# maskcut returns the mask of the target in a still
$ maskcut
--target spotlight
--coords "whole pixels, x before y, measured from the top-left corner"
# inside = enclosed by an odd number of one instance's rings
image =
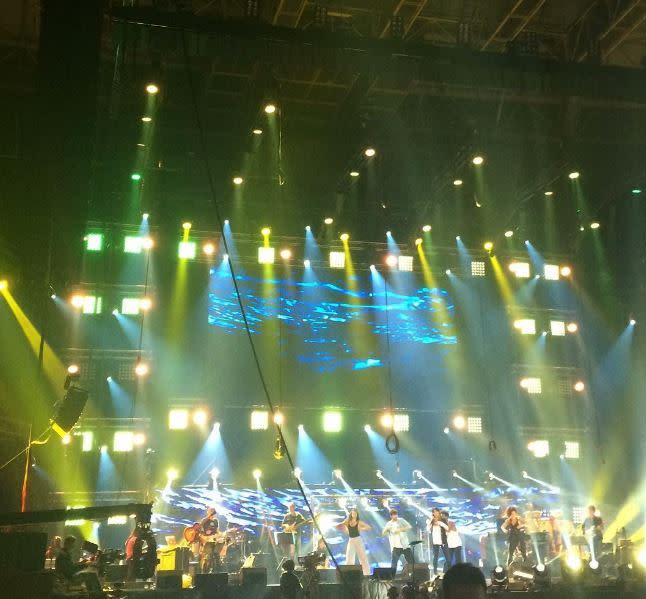
[[[567,266],[562,266],[560,270],[560,272],[561,276],[565,277],[569,277],[572,273],[572,271],[571,267]]]
[[[463,181],[460,179],[456,179],[453,181],[453,185],[457,187],[457,186],[461,186],[463,185]]]
[[[458,430],[462,430],[465,428],[466,424],[466,420],[463,415],[458,415],[453,418],[453,424],[454,428]]]
[[[152,238],[148,237],[147,237],[142,240],[142,244],[143,248],[148,250],[153,248],[152,247],[154,246],[154,242]]]
[[[508,581],[508,578],[506,570],[503,566],[497,565],[493,570],[491,576],[492,586],[500,587],[506,585]]]
[[[364,425],[364,430],[366,433],[370,433],[372,431],[372,427],[368,424]]]
[[[132,181],[139,181],[141,178],[141,174],[139,173],[132,173],[130,177]]]
[[[284,416],[281,411],[276,411],[273,416],[273,420],[274,424],[281,426],[284,422]]]
[[[145,444],[146,440],[146,436],[142,433],[135,433],[133,436],[133,444],[137,446],[141,446]]]
[[[292,253],[290,249],[284,248],[286,249],[284,249],[280,251],[280,255],[283,260],[288,260],[292,257]]]
[[[477,155],[473,157],[472,162],[474,165],[478,166],[483,164],[484,163],[484,159],[482,156],[478,155]]]
[[[566,328],[569,333],[575,333],[578,331],[578,327],[577,323],[572,322],[567,324]]]
[[[203,409],[198,409],[193,412],[192,418],[193,422],[196,426],[202,427],[207,424],[208,416],[207,412]]]
[[[261,233],[263,237],[268,237],[271,233],[271,229],[268,227],[264,227],[261,229]]]
[[[568,178],[572,180],[578,179],[580,177],[580,173],[577,171],[573,171],[568,174]]]
[[[72,364],[68,366],[67,370],[68,374],[72,376],[74,375],[78,375],[80,371],[79,366],[75,364]]]
[[[305,228],[306,232],[310,232],[311,230],[311,228],[308,224]]]
[[[328,217],[324,219],[324,224],[329,225],[333,224],[334,220],[333,218],[329,217]]]
[[[258,481],[261,477],[262,476],[262,472],[261,470],[256,468],[252,472],[253,478]]]
[[[4,279],[0,280],[0,291],[2,290],[6,290],[8,287],[8,281]],[[74,303],[72,300],[72,304],[74,305]],[[73,297],[72,299],[74,299]]]
[[[108,446],[106,445],[102,445],[100,448],[100,453],[104,455],[107,454],[108,450]]]
[[[145,88],[147,93],[151,95],[155,95],[159,92],[159,88],[156,84],[152,83],[149,83]]]
[[[140,303],[140,307],[142,311],[146,311],[150,310],[152,306],[152,302],[150,298],[142,298],[139,303]]]
[[[267,103],[264,108],[264,112],[267,114],[273,114],[277,111],[276,105],[272,103]]]
[[[68,433],[61,438],[62,445],[69,445],[71,442],[71,437]]]
[[[376,155],[376,151],[374,148],[370,147],[365,149],[364,154],[367,157],[373,157]]]
[[[114,310],[113,308],[112,315],[114,316],[118,316],[119,314],[119,310],[115,308]]]
[[[413,472],[413,476],[421,480],[423,475],[421,470],[414,470]]]
[[[458,235],[455,237],[456,241],[461,241],[461,237],[462,236]]]
[[[375,473],[376,477],[380,479],[383,479],[383,474],[381,470],[379,468]]]
[[[451,269],[446,269],[445,272],[446,275],[450,275],[452,274]]]
[[[569,552],[565,561],[568,568],[572,571],[576,572],[581,570],[582,566],[582,562],[580,558],[575,553]]]
[[[234,185],[238,185],[236,186],[242,185],[242,184],[244,181],[242,177],[240,176],[234,176],[232,180]]]
[[[297,467],[296,467],[293,472],[295,478],[300,480],[302,477],[303,472],[301,468]]]
[[[135,367],[135,374],[139,377],[141,378],[146,376],[149,372],[149,366],[144,362],[138,362],[136,366]]]
[[[387,237],[391,237],[392,235],[392,233],[389,229],[387,232],[386,230],[386,235]]]
[[[595,230],[600,228],[600,223],[595,221],[590,224],[590,229]]]
[[[311,261],[309,259],[305,259],[303,263],[304,267],[306,268],[310,268],[311,264]]]
[[[574,390],[578,392],[581,392],[585,390],[585,385],[583,381],[576,381],[574,385]]]
[[[415,241],[415,245],[418,246],[422,245],[423,241],[423,239],[421,238],[416,238]]]
[[[107,382],[109,383],[113,382],[113,380],[112,376],[108,376],[106,379]]]
[[[215,480],[219,477],[220,473],[220,471],[218,468],[214,468],[210,471],[210,475],[213,480]]]
[[[383,427],[386,428],[392,428],[393,424],[393,415],[387,412],[382,415],[380,420]]]
[[[152,121],[152,118],[149,116],[145,116],[141,118],[141,121],[145,123],[148,123]]]
[[[444,433],[448,435],[449,433],[450,435],[450,431],[449,427],[445,427],[443,430]]]
[[[349,239],[349,234],[345,233],[342,233],[340,236],[340,240],[343,242],[347,242]]]
[[[225,253],[224,255],[223,253],[223,261],[226,262],[229,260],[229,255]]]
[[[179,475],[177,469],[173,468],[169,468],[167,471],[167,480],[169,484],[178,479]]]
[[[297,428],[299,432],[300,433],[306,432],[303,424],[299,424]]]
[[[372,272],[376,272],[376,270],[377,270],[375,265],[373,264],[371,264],[370,267],[369,267]]]
[[[595,571],[599,569],[599,562],[595,559],[591,559],[588,565],[590,569]]]
[[[184,222],[182,225],[182,227],[185,231],[189,231],[192,227],[192,223],[188,222]]]
[[[352,171],[349,173],[351,177],[355,178],[359,177],[360,173],[357,171]]]
[[[545,196],[549,197],[553,196],[553,191],[547,190],[549,191],[545,191],[544,194]]]
[[[510,238],[513,237],[514,233],[513,230],[507,230],[504,234],[506,238]]]
[[[635,326],[637,322],[634,318],[632,318],[629,320],[629,324],[632,326]]]
[[[388,266],[392,268],[396,266],[397,266],[398,261],[397,256],[391,254],[387,256],[385,261]]]
[[[252,131],[253,134],[256,135],[261,135],[263,133],[262,129],[256,128],[255,127]]]
[[[219,433],[221,425],[220,422],[217,421],[213,423],[212,429],[212,433]]]
[[[212,256],[215,252],[215,246],[212,242],[208,242],[204,244],[203,249],[204,254],[208,256]]]
[[[483,246],[486,251],[491,252],[493,249],[493,243],[489,241],[488,241],[484,243],[484,246]]]
[[[333,470],[333,472],[334,478],[341,479],[342,477],[342,470],[338,469]]]

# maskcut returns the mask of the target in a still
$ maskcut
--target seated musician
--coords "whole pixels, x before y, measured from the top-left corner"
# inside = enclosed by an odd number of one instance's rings
[[[67,536],[64,540],[61,548],[55,561],[55,571],[58,578],[67,583],[72,582],[76,574],[87,567],[87,564],[75,562],[72,557],[72,552],[76,543],[76,538],[73,536]]]
[[[294,503],[290,503],[287,514],[283,517],[282,525],[283,531],[280,536],[280,544],[288,557],[293,560],[296,552],[296,537],[299,527],[307,521],[303,516],[303,515],[296,511]]]
[[[218,547],[218,540],[219,524],[215,508],[209,506],[205,517],[200,522],[199,531],[201,559],[201,568],[203,573],[208,573],[221,570],[220,547]]]

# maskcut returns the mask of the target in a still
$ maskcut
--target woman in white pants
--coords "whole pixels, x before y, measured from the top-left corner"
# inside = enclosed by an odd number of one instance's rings
[[[346,565],[354,565],[357,555],[361,565],[364,576],[370,576],[370,569],[364,543],[360,535],[360,531],[371,530],[370,526],[360,521],[359,515],[357,510],[352,508],[347,517],[338,527],[346,529],[349,537],[346,552]]]

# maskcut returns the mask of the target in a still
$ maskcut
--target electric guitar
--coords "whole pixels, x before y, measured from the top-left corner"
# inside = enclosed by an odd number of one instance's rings
[[[311,523],[314,521],[311,519],[305,519],[293,524],[287,524],[285,523],[281,524],[284,533],[291,534],[295,534],[301,527]]]

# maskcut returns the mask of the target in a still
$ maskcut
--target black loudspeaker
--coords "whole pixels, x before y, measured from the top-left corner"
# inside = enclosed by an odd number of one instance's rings
[[[362,567],[359,565],[340,565],[337,570],[337,581],[346,585],[362,585],[363,577]]]
[[[108,582],[121,582],[125,581],[127,574],[127,565],[123,564],[107,564],[105,571],[105,580]]]
[[[58,408],[56,413],[51,422],[53,430],[62,437],[69,433],[80,417],[86,404],[88,397],[88,392],[73,386],[68,389],[68,390]]]
[[[193,587],[203,592],[203,596],[207,596],[211,594],[217,593],[219,597],[222,597],[228,586],[229,574],[225,572],[223,573],[201,574],[195,574],[193,581]]]
[[[156,590],[182,590],[182,571],[159,571],[156,575]]]
[[[426,563],[415,563],[414,566],[415,574],[414,578],[416,582],[421,583],[430,580],[430,566]],[[402,573],[403,578],[407,580],[412,580],[412,569],[411,564],[405,564]]]
[[[267,569],[263,567],[249,567],[241,569],[241,581],[242,585],[259,585],[266,586],[267,582]]]
[[[379,580],[393,580],[393,573],[391,567],[375,567],[373,571],[372,575],[374,579]]]
[[[38,532],[14,533],[6,533],[0,534],[0,572],[14,571],[23,572],[36,572],[44,569],[45,559],[45,554],[47,546],[47,533]]]

